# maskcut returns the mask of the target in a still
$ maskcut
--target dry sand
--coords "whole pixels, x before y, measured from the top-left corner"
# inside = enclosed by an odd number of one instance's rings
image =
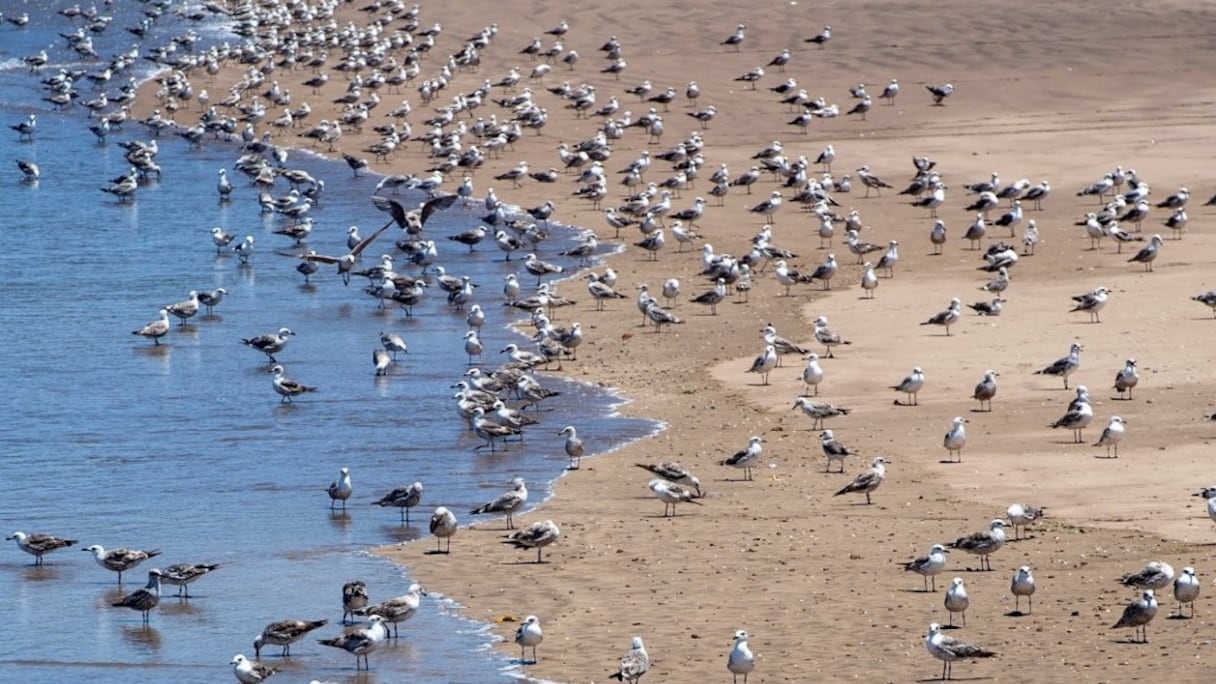
[[[557,64],[544,84],[590,82],[640,115],[648,106],[621,92],[645,79],[680,90],[693,79],[720,113],[706,132],[704,178],[722,162],[741,174],[755,150],[781,139],[791,159],[835,144],[837,176],[865,164],[900,189],[912,175],[911,157],[932,156],[950,188],[940,213],[950,232],[944,255],[930,256],[928,214],[891,191],[864,200],[860,182],[838,201],[861,212],[868,242],[901,241],[901,261],[871,301],[859,299],[859,269],[838,236],[833,249],[843,266],[829,294],[805,285],[786,298],[769,271],[756,277],[749,304],[725,303],[717,316],[684,300],[674,310],[686,322],[656,335],[628,299],[595,313],[576,279],[562,291],[584,301],[561,317],[581,321],[589,336],[569,375],[619,389],[631,402],[624,411],[664,421],[662,434],[592,460],[559,481],[552,499],[519,522],[553,518],[564,532],[539,566],[501,544],[501,523],[483,521],[455,536],[451,557],[426,555],[428,541],[385,550],[429,587],[461,602],[470,618],[540,615],[546,637],[530,675],[562,682],[604,681],[634,634],[643,636],[654,661],[647,681],[724,681],[733,630],[746,628],[758,657],[752,682],[903,681],[934,678],[941,670],[921,646],[929,622],[946,622],[941,593],[955,575],[966,578],[972,601],[966,628],[951,634],[998,651],[999,659],[957,665],[956,677],[1017,681],[1208,681],[1212,664],[1211,601],[1201,596],[1195,620],[1166,620],[1174,602],[1165,589],[1149,646],[1124,643],[1129,634],[1109,629],[1133,594],[1114,580],[1155,558],[1196,569],[1210,593],[1216,533],[1194,491],[1216,479],[1203,462],[1212,436],[1210,382],[1216,320],[1188,297],[1214,287],[1211,192],[1213,6],[1198,2],[1018,3],[826,1],[817,3],[623,2],[607,4],[542,2],[423,4],[422,26],[441,21],[444,30],[422,76],[436,73],[442,56],[490,21],[500,28],[477,73],[457,74],[449,93],[534,65],[517,50],[565,17],[572,25],[564,43],[582,56],[573,72]],[[919,324],[957,295],[965,304],[983,299],[980,253],[966,249],[965,185],[994,171],[1005,181],[1050,179],[1055,192],[1035,217],[1044,242],[1015,268],[1004,315],[985,319],[966,313],[949,335]],[[1118,164],[1136,169],[1159,200],[1185,184],[1195,193],[1184,240],[1171,241],[1158,208],[1143,230],[1168,237],[1152,274],[1125,260],[1108,240],[1095,252],[1075,221],[1100,205],[1074,193]],[[793,406],[802,362],[791,356],[764,387],[748,369],[765,322],[815,350],[809,322],[821,314],[854,342],[827,361],[819,398],[854,410],[827,425],[865,457],[848,461],[845,475],[825,474],[816,432]],[[552,95],[540,93],[550,124],[477,172],[474,182],[523,207],[556,200],[560,219],[611,236],[599,212],[568,196],[573,180],[509,190],[489,179],[523,159],[540,169],[556,164],[556,145],[592,137],[598,121],[578,120]],[[975,558],[955,552],[933,595],[897,564],[984,527],[1015,500],[1050,507],[1051,518],[993,556],[994,572],[974,572]],[[845,110],[853,105],[846,88],[863,81],[874,96],[891,77],[903,86],[894,108],[876,100],[866,122],[847,116],[816,121],[806,136],[784,123],[793,117],[767,89],[788,76]],[[687,293],[703,291],[698,253],[677,254],[671,241],[655,263],[631,246],[609,259],[623,291],[679,276]],[[776,187],[767,176],[750,196],[734,192],[702,219],[702,235],[720,251],[741,255],[763,222],[746,210]],[[1031,374],[1064,354],[1073,340],[1086,345],[1075,382],[1089,385],[1097,418],[1078,446],[1066,431],[1047,429],[1074,394],[1056,379]],[[700,475],[709,496],[666,519],[635,463],[677,459]],[[823,259],[811,218],[789,203],[776,215],[775,242],[800,254],[793,264],[808,271]],[[636,128],[615,145],[608,169],[615,172],[644,149],[668,149],[696,127],[682,98],[670,108],[661,145],[650,145]],[[875,455],[894,461],[871,506],[832,495]],[[767,461],[750,483],[718,463],[754,435],[765,437]],[[1039,584],[1032,616],[1011,617],[1010,575],[1022,563],[1032,566]],[[1069,310],[1073,296],[1103,284],[1115,292],[1098,325]],[[1125,416],[1129,429],[1117,461],[1092,446],[1109,415]],[[955,414],[971,420],[961,464],[945,464],[941,437]],[[893,386],[915,365],[929,377],[918,407],[895,406]],[[1128,356],[1137,358],[1143,379],[1133,401],[1115,401],[1111,381]],[[970,391],[987,367],[1001,374],[993,413],[975,413]],[[615,33],[629,65],[619,82],[604,73],[597,47]],[[792,47],[785,75],[772,69],[753,92],[732,79]],[[430,163],[413,143],[375,171],[420,174]],[[345,81],[336,71],[321,97],[296,84],[296,99],[317,106],[342,93]],[[935,108],[923,85],[950,81],[958,92]],[[718,44],[742,21],[748,37],[738,54]],[[835,34],[824,50],[802,43],[826,23]],[[673,204],[682,209],[710,187],[703,179]],[[408,90],[416,133],[427,109]],[[354,151],[368,143],[347,133],[341,147]],[[377,118],[401,100],[385,94]],[[354,2],[342,15],[367,21]],[[667,177],[657,161],[646,179]],[[511,654],[509,621],[499,629]],[[287,84],[308,74],[275,74]],[[477,113],[508,115],[490,104]]]

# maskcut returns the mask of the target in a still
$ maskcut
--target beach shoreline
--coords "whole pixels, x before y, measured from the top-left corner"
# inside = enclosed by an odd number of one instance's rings
[[[894,278],[881,280],[874,303],[858,301],[858,268],[837,235],[833,249],[843,265],[830,293],[802,284],[787,298],[769,271],[757,273],[747,302],[723,301],[717,316],[687,300],[706,289],[696,249],[678,254],[673,240],[654,262],[628,241],[593,270],[612,266],[625,298],[596,313],[573,273],[559,287],[579,304],[559,313],[561,324],[581,320],[588,336],[566,375],[621,392],[620,413],[662,423],[659,433],[619,448],[555,479],[551,497],[516,523],[553,519],[563,531],[542,565],[503,545],[503,521],[461,519],[451,556],[426,554],[430,539],[379,549],[429,588],[458,602],[467,617],[494,625],[501,653],[514,654],[512,616],[538,615],[546,631],[538,663],[521,671],[546,681],[601,681],[637,634],[646,639],[656,676],[677,683],[722,676],[734,629],[751,632],[759,681],[798,682],[827,677],[886,682],[934,674],[939,666],[919,645],[928,623],[946,621],[939,593],[920,593],[921,579],[894,564],[923,554],[929,546],[981,530],[1016,500],[1048,506],[1049,518],[1032,528],[1033,537],[994,554],[995,573],[970,572],[976,559],[955,551],[939,586],[958,573],[972,588],[971,625],[961,634],[1003,654],[999,660],[963,665],[968,673],[1003,680],[1109,680],[1112,664],[1128,680],[1160,674],[1162,651],[1128,647],[1111,627],[1130,595],[1113,580],[1155,558],[1196,567],[1206,582],[1216,568],[1201,499],[1185,499],[1207,481],[1154,477],[1163,469],[1198,470],[1213,432],[1200,418],[1206,398],[1200,369],[1211,360],[1209,314],[1187,297],[1214,285],[1185,267],[1207,262],[1216,246],[1193,199],[1185,252],[1170,241],[1157,273],[1141,272],[1108,246],[1091,254],[1076,219],[1100,207],[1074,192],[1118,163],[1133,161],[1161,199],[1182,184],[1212,186],[1194,139],[1214,131],[1191,111],[1203,94],[1179,97],[1146,66],[1125,74],[1072,41],[1099,30],[1080,9],[1059,12],[1050,26],[1030,20],[1056,6],[1031,2],[1015,24],[1047,48],[1029,56],[1014,42],[978,38],[1013,29],[998,19],[969,17],[966,4],[949,2],[932,16],[876,3],[826,3],[837,37],[822,50],[799,44],[817,29],[818,16],[761,16],[748,21],[752,44],[738,54],[718,44],[736,23],[729,3],[677,3],[660,7],[624,6],[653,19],[621,39],[631,66],[620,81],[600,72],[606,13],[529,3],[529,17],[505,16],[477,74],[456,74],[454,92],[535,64],[515,51],[565,16],[573,26],[567,43],[582,54],[573,72],[557,64],[544,83],[589,81],[640,113],[652,106],[620,91],[646,78],[681,88],[695,78],[721,113],[708,129],[705,176],[723,162],[738,176],[754,151],[775,139],[810,157],[834,140],[845,173],[866,162],[899,189],[915,154],[938,158],[951,186],[943,213],[951,231],[943,257],[929,256],[927,212],[891,195],[863,200],[860,182],[840,201],[863,212],[865,240],[899,239],[903,254]],[[1058,189],[1038,213],[1044,243],[1016,270],[1006,312],[996,319],[965,315],[951,335],[918,325],[958,295],[966,304],[983,298],[979,255],[965,248],[964,183],[983,178],[994,168],[1051,181]],[[854,343],[827,361],[821,399],[854,411],[825,425],[865,456],[847,461],[845,475],[824,475],[817,434],[792,407],[802,363],[792,354],[764,386],[747,373],[765,325],[823,355],[809,333],[821,313]],[[527,158],[535,169],[556,164],[555,147],[592,136],[599,121],[579,119],[549,96],[550,122],[474,174],[478,197],[493,185],[507,201],[526,208],[554,198],[562,223],[584,226],[609,240],[601,213],[568,196],[572,181],[510,189],[489,179]],[[817,121],[814,136],[801,137],[767,88],[794,73],[845,107],[848,84],[862,79],[874,91],[896,74],[905,88],[894,108],[876,102],[864,124],[850,117]],[[1079,446],[1047,427],[1073,393],[1032,372],[1062,355],[1075,338],[1086,345],[1084,372],[1099,415]],[[711,201],[700,231],[718,250],[739,254],[765,221],[748,210],[777,186],[767,176],[750,195],[735,189],[720,209]],[[1205,605],[1194,621],[1154,621],[1154,637],[1170,657],[1170,677],[1199,682],[1207,661]],[[651,476],[633,464],[680,460],[701,477],[707,496],[666,519],[645,486]],[[671,104],[661,146],[631,130],[607,163],[612,193],[620,190],[615,172],[646,149],[661,151],[697,127],[683,101]],[[633,302],[638,282],[656,290],[673,275],[685,285],[675,312],[684,322],[657,333],[643,326]],[[798,252],[797,268],[811,271],[823,258],[811,219],[790,205],[775,216],[775,242]],[[874,454],[894,461],[871,507],[833,496]],[[1008,573],[1022,563],[1034,567],[1042,586],[1029,616],[1010,616]],[[444,30],[464,38],[494,19],[495,3],[467,3],[443,11]],[[1107,461],[1090,445],[1115,410],[1129,415],[1126,454]],[[1108,381],[1129,354],[1139,357],[1147,380],[1132,402],[1112,399]],[[1069,296],[1108,285],[1117,292],[1100,325],[1068,312]],[[718,464],[753,436],[764,436],[766,458],[751,481]],[[894,406],[891,386],[917,364],[931,377],[919,407]],[[968,394],[984,369],[999,366],[1003,378],[993,413],[975,413]],[[792,45],[795,59],[785,74],[771,72],[754,93],[733,78]],[[955,414],[972,420],[962,464],[945,464],[941,436]],[[1142,40],[1139,57],[1149,65],[1168,64],[1179,43],[1202,49],[1202,36]],[[1158,29],[1212,18],[1186,3],[1169,3],[1148,20]],[[412,144],[373,171],[422,174],[429,161]],[[945,107],[934,108],[919,80],[940,75],[959,88]],[[361,157],[374,135],[347,132],[336,147]],[[888,26],[901,26],[919,42],[905,49],[878,38]],[[1143,17],[1122,3],[1100,22],[1108,28]],[[709,187],[703,179],[672,202],[681,209]],[[1041,88],[1009,72],[1045,72],[1052,86]],[[156,104],[145,86],[136,110],[144,116]],[[416,135],[424,109],[409,90]],[[328,100],[345,88],[338,77],[322,90]],[[664,21],[679,21],[688,31],[667,36]],[[1118,76],[1132,81],[1111,95],[1106,84]],[[234,81],[240,69],[230,64],[217,84]],[[1128,137],[1111,151],[1110,135]]]

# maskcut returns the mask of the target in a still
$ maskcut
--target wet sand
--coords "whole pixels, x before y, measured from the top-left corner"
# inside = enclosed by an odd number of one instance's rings
[[[877,2],[763,3],[745,11],[732,3],[677,1],[660,5],[624,2],[594,9],[555,3],[460,3],[454,7],[423,6],[421,25],[442,22],[443,31],[419,78],[438,72],[441,56],[492,20],[500,29],[476,73],[457,73],[448,94],[535,64],[518,50],[565,17],[572,25],[564,43],[582,56],[572,71],[557,63],[543,84],[590,82],[638,115],[651,106],[622,91],[646,79],[679,91],[693,79],[720,113],[705,132],[703,178],[672,203],[679,210],[709,190],[708,175],[723,162],[738,176],[759,148],[781,139],[791,159],[836,145],[835,175],[854,174],[853,193],[836,195],[842,215],[855,207],[864,219],[863,241],[900,240],[900,263],[870,301],[860,299],[859,272],[838,228],[831,250],[817,250],[816,222],[789,201],[775,216],[774,242],[799,254],[790,264],[808,272],[832,250],[842,265],[829,293],[804,284],[786,298],[770,271],[756,275],[748,303],[724,302],[715,317],[686,298],[707,289],[697,251],[676,252],[673,239],[653,263],[636,247],[637,230],[623,230],[624,253],[607,258],[628,298],[595,312],[576,275],[561,291],[581,303],[560,313],[561,323],[580,320],[588,336],[568,376],[617,388],[632,401],[623,411],[664,421],[662,434],[593,460],[559,480],[552,499],[516,523],[553,518],[564,533],[539,566],[502,543],[502,522],[479,520],[455,536],[450,556],[429,555],[430,540],[384,550],[428,586],[461,602],[475,620],[538,614],[545,631],[539,663],[525,669],[539,679],[579,682],[604,680],[635,634],[644,637],[653,661],[650,677],[677,683],[723,676],[733,630],[749,630],[759,682],[921,680],[941,672],[920,644],[929,622],[946,622],[941,594],[920,593],[921,579],[896,564],[982,528],[1016,500],[1049,507],[1050,518],[992,557],[994,572],[974,572],[976,559],[955,551],[938,585],[962,575],[972,596],[967,627],[952,634],[996,650],[1000,659],[957,664],[956,676],[1009,681],[1207,679],[1210,601],[1201,596],[1195,620],[1165,620],[1174,603],[1165,589],[1149,647],[1124,643],[1130,634],[1109,629],[1133,594],[1114,580],[1154,559],[1196,568],[1208,592],[1214,569],[1213,526],[1195,492],[1211,478],[1203,464],[1211,437],[1212,312],[1188,297],[1213,288],[1210,179],[1211,95],[1205,88],[1213,10],[1198,3],[1071,5],[1033,0],[1003,12],[952,1],[934,4]],[[972,218],[964,186],[995,172],[1005,181],[1050,179],[1054,192],[1034,217],[1043,239],[1035,254],[1019,260],[1001,317],[977,318],[968,308],[950,333],[920,324],[957,295],[965,304],[985,299],[980,255],[960,238]],[[1185,184],[1194,193],[1184,240],[1173,241],[1158,208],[1143,227],[1168,238],[1151,274],[1106,240],[1093,252],[1079,220],[1100,203],[1074,194],[1116,166],[1134,167],[1152,187],[1154,204]],[[765,386],[745,371],[760,349],[763,324],[823,355],[809,324],[819,314],[854,342],[826,360],[819,399],[854,410],[826,425],[864,456],[847,461],[845,475],[824,473],[817,432],[793,406],[802,362],[790,355]],[[528,208],[554,199],[561,221],[587,226],[614,244],[600,212],[572,197],[573,179],[512,189],[490,179],[524,159],[536,169],[557,165],[556,145],[592,137],[599,120],[576,119],[557,98],[534,87],[550,121],[474,174],[478,197],[492,185],[503,199]],[[735,187],[720,208],[712,198],[698,231],[719,251],[741,255],[764,220],[747,210],[778,187],[767,174],[748,195]],[[865,122],[854,116],[817,120],[803,137],[769,88],[787,77],[845,110],[855,103],[846,89],[862,81],[876,100]],[[1067,431],[1047,429],[1074,395],[1057,379],[1032,374],[1067,352],[1073,340],[1086,346],[1075,382],[1089,386],[1096,418],[1078,445]],[[935,158],[947,184],[945,254],[930,256],[928,212],[895,193],[912,177],[914,155]],[[699,475],[709,495],[666,519],[635,462],[680,461]],[[635,128],[616,144],[606,169],[616,172],[645,149],[663,151],[697,128],[682,97],[663,114],[667,132],[656,146]],[[647,282],[655,293],[668,277],[680,277],[685,295],[673,311],[685,321],[659,334],[641,326],[632,286]],[[831,497],[877,454],[893,462],[870,507],[854,496]],[[1033,567],[1039,586],[1032,615],[1013,618],[1008,578],[1022,563]],[[719,463],[753,436],[764,436],[766,460],[750,483]],[[297,84],[311,74],[301,70],[273,76],[314,107],[313,124],[346,85],[337,71],[318,97]],[[1114,291],[1098,325],[1071,309],[1070,297],[1103,285]],[[945,464],[941,437],[956,414],[970,419],[962,463]],[[929,377],[917,407],[894,406],[896,383],[915,365]],[[785,48],[794,52],[784,75],[771,67],[754,92],[732,80]],[[374,171],[421,174],[432,163],[414,142]],[[1142,379],[1132,401],[1114,400],[1113,379],[1127,357],[1137,358]],[[971,389],[988,367],[1001,373],[993,412],[976,413]],[[1118,460],[1093,445],[1111,414],[1128,419]],[[629,65],[619,81],[604,73],[598,46],[615,33]],[[424,132],[427,109],[411,89],[401,96],[384,94],[374,123],[404,97],[414,105],[414,133]],[[896,188],[867,199],[853,169],[864,164]],[[948,81],[957,91],[936,108],[923,85]],[[742,21],[748,36],[739,53],[718,44]],[[891,77],[903,87],[893,108],[875,97]],[[802,41],[830,23],[834,36],[822,51]],[[355,153],[373,140],[346,132],[338,148]],[[645,179],[663,180],[667,166],[656,160]],[[504,653],[516,623],[503,622]],[[509,115],[489,103],[477,115]],[[354,3],[342,15],[365,23]]]

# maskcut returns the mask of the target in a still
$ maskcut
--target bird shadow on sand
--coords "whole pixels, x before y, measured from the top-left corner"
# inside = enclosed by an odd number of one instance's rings
[[[1176,613],[1168,616],[1166,619],[1171,620],[1189,620],[1193,619],[1193,616],[1184,615],[1182,614]]]
[[[948,459],[942,459],[938,461],[941,464],[949,464],[960,465],[963,463],[960,461],[956,461]]]
[[[962,629],[962,625],[945,625],[940,627],[943,630],[955,630]]]
[[[423,552],[423,555],[433,556],[434,555],[450,555],[450,551],[438,550],[430,550]]]
[[[973,681],[982,681],[993,680],[993,677],[951,677],[950,681],[960,682]],[[932,677],[915,680],[920,683],[931,682],[938,682],[942,681],[940,677],[936,676]]]
[[[1012,617],[1016,618],[1021,617],[1025,617],[1030,615],[1029,613],[1025,613],[1019,610],[1014,610],[1005,613],[1004,616],[1007,617]]]

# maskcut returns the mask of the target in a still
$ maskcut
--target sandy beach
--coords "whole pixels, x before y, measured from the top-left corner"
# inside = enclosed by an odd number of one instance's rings
[[[498,30],[477,71],[460,71],[428,107],[412,87],[383,97],[368,123],[387,123],[385,113],[409,99],[415,136],[433,109],[517,66],[550,118],[473,174],[477,198],[492,186],[502,199],[526,208],[554,200],[560,222],[588,227],[621,252],[605,257],[626,297],[597,312],[577,273],[559,287],[579,304],[559,311],[559,325],[579,321],[588,336],[565,375],[619,390],[627,413],[663,421],[661,434],[583,463],[558,481],[551,499],[516,523],[553,519],[563,532],[539,566],[503,544],[503,521],[461,518],[450,556],[430,555],[431,539],[382,550],[432,591],[454,598],[477,621],[537,614],[545,630],[538,663],[522,669],[537,680],[602,683],[639,634],[653,659],[647,681],[723,681],[734,630],[747,629],[758,661],[750,682],[927,680],[942,672],[921,644],[930,622],[948,622],[941,596],[953,577],[964,577],[972,599],[966,627],[949,634],[998,652],[998,659],[956,663],[955,678],[1006,681],[1210,680],[1212,576],[1216,576],[1216,529],[1195,492],[1216,481],[1205,461],[1216,427],[1209,369],[1216,359],[1213,312],[1190,297],[1215,288],[1211,160],[1211,5],[1196,2],[1110,3],[1100,8],[1032,0],[1003,11],[961,2],[734,3],[679,0],[659,5],[623,0],[607,6],[542,2],[423,4],[420,25],[443,24],[418,81],[439,73],[444,57],[492,21]],[[573,196],[574,176],[515,188],[492,178],[526,159],[534,170],[558,165],[557,146],[592,138],[603,119],[579,118],[543,86],[594,84],[600,103],[614,95],[636,117],[656,106],[666,126],[657,145],[634,127],[611,146],[608,207],[626,193],[616,173],[645,150],[657,155],[695,131],[705,140],[700,178],[671,201],[676,211],[708,198],[697,247],[679,252],[672,237],[654,260],[633,245],[642,235],[627,227],[616,241],[600,210]],[[830,248],[819,249],[818,221],[767,173],[748,192],[736,186],[718,207],[706,178],[723,163],[738,177],[772,141],[782,141],[791,161],[835,146],[834,177],[852,174],[852,192],[835,194],[838,215],[860,212],[864,242],[899,241],[899,263],[866,300],[840,223]],[[991,226],[982,247],[1004,238],[1020,251],[1025,223],[1036,220],[1041,242],[1013,268],[1002,315],[981,318],[965,305],[988,299],[984,261],[962,236],[974,217],[966,187],[997,172],[1003,182],[1049,180],[1053,191],[1037,212],[1029,201],[1015,236]],[[749,210],[776,190],[787,200],[773,218],[773,243],[797,253],[789,265],[808,273],[833,252],[841,265],[827,292],[817,283],[795,285],[789,297],[768,268],[756,273],[746,303],[730,296],[713,314],[688,299],[707,290],[698,245],[741,257],[766,220]],[[763,348],[763,325],[823,356],[811,324],[821,314],[852,344],[835,348],[815,399],[851,409],[825,425],[862,457],[847,459],[844,474],[825,473],[818,432],[795,406],[804,361],[789,354],[764,384],[747,370]],[[1151,185],[1153,209],[1139,236],[1165,238],[1152,272],[1128,260],[1146,241],[1117,247],[1107,238],[1093,251],[1080,219],[1103,208],[1097,198],[1076,193],[1119,165]],[[1166,619],[1177,606],[1167,587],[1147,645],[1127,643],[1131,631],[1110,629],[1135,593],[1115,580],[1155,559],[1195,568],[1204,586],[1193,620]],[[899,564],[987,526],[1015,501],[1048,507],[1048,518],[992,556],[993,572],[977,572],[977,558],[955,550],[933,594]],[[1069,386],[1088,385],[1095,417],[1079,444],[1048,425],[1063,415],[1075,391],[1034,372],[1065,355],[1074,341],[1085,347]],[[666,519],[638,464],[678,460],[700,477],[707,496]],[[942,255],[932,255],[930,213],[899,193],[914,176],[913,157],[932,157],[948,189],[938,213],[948,229]],[[580,54],[572,70],[558,61],[543,81],[528,83],[535,62],[519,50],[565,18],[571,24],[563,46]],[[317,96],[301,83],[313,73],[299,68],[270,75],[314,108],[305,126],[335,115],[347,79],[336,70]],[[792,77],[812,96],[840,105],[840,117],[815,119],[804,136],[771,88]],[[681,300],[671,309],[683,322],[655,333],[633,303],[638,283],[656,292],[673,276],[682,282]],[[892,462],[869,507],[859,495],[832,497],[878,455]],[[1031,615],[1014,616],[1009,579],[1021,564],[1032,567],[1039,585]],[[371,170],[422,175],[433,161],[412,141]],[[720,463],[757,435],[764,439],[764,458],[751,481]],[[1183,186],[1193,193],[1181,240],[1162,224],[1171,212],[1154,205]],[[1103,285],[1113,292],[1098,324],[1072,309],[1073,297]],[[915,406],[900,406],[892,386],[918,365],[928,378]],[[961,463],[949,463],[941,439],[955,415],[969,419]],[[646,79],[681,93],[668,109],[623,92]],[[978,412],[971,391],[987,368],[1000,373],[992,412]],[[1118,460],[1093,443],[1114,414],[1127,420]],[[1118,400],[1112,380],[1130,356],[1142,377],[1132,400]],[[367,124],[362,135],[346,130],[334,150],[364,157],[376,137]],[[955,296],[965,304],[949,335],[926,322]],[[618,81],[597,48],[615,34],[628,64]],[[855,171],[863,164],[894,187],[868,197]],[[207,88],[216,102],[244,68],[230,63]],[[874,100],[865,118],[845,115],[861,82]],[[956,92],[937,107],[924,86],[950,82]],[[338,17],[364,25],[376,14],[343,4]],[[704,130],[687,114],[713,104],[719,113]],[[767,71],[754,90],[735,79],[758,65]],[[892,107],[877,96],[893,77],[902,87]],[[720,44],[741,22],[747,35],[739,50]],[[511,114],[487,101],[468,121]],[[833,36],[822,48],[803,42],[828,24]],[[656,159],[644,180],[660,182],[671,167]],[[767,64],[785,47],[792,53],[784,72]],[[155,108],[152,86],[144,91],[136,116]],[[517,621],[498,624],[508,654]],[[479,301],[496,305],[497,283],[486,283]],[[696,80],[702,93],[691,107],[682,94]],[[277,144],[307,146],[289,132],[276,134]],[[561,428],[543,423],[534,440]]]

